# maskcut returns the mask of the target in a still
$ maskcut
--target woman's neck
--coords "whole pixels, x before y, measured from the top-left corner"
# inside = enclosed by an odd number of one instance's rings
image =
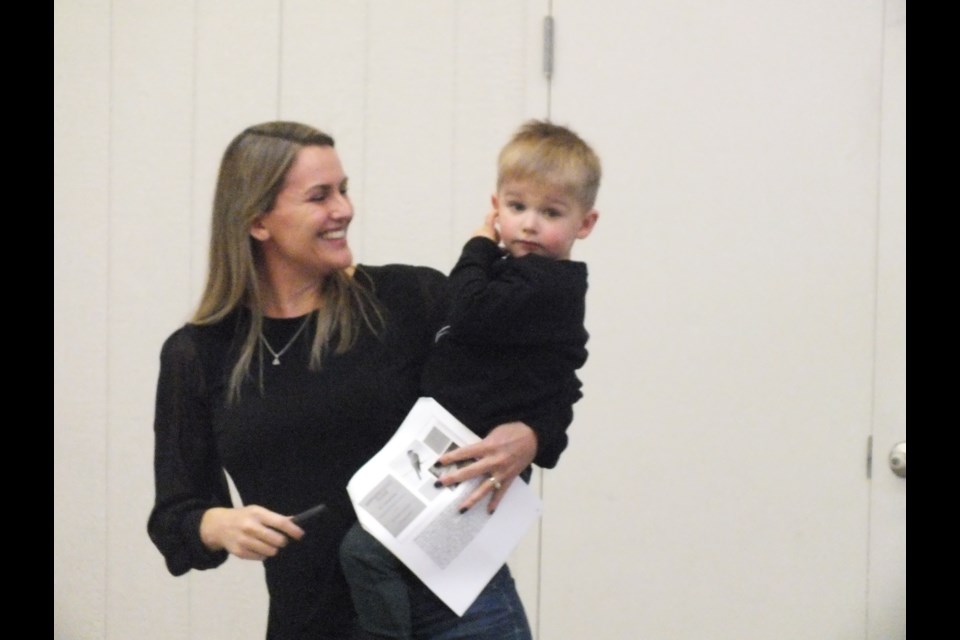
[[[322,305],[321,286],[315,281],[292,281],[288,279],[281,279],[264,277],[261,281],[261,289],[263,297],[263,311],[265,316],[276,318],[290,318],[302,316],[317,309]]]
[[[265,269],[261,272],[260,281],[264,316],[276,318],[290,318],[302,316],[323,306],[323,282],[336,274],[329,274],[324,277],[312,274],[308,276],[299,273],[274,269]],[[352,277],[356,267],[352,265],[342,271],[348,277]]]

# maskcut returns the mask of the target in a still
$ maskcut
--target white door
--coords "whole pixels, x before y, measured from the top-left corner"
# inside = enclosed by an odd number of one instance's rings
[[[595,145],[604,163],[597,231],[574,251],[591,266],[588,318],[590,359],[583,374],[585,392],[562,465],[546,475],[539,627],[540,638],[866,638],[871,484],[866,468],[871,433],[878,449],[892,445],[874,435],[878,373],[898,376],[897,324],[877,326],[878,240],[897,247],[900,231],[878,228],[884,4],[832,0],[638,3],[554,1],[556,60],[551,97],[551,119],[570,124]],[[891,322],[899,318],[895,289],[880,289],[880,303],[892,295]],[[875,357],[889,352],[886,368],[875,368]],[[893,475],[876,464],[873,481]],[[899,583],[892,586],[894,600],[906,598]],[[896,223],[904,214],[891,204],[889,215]],[[897,626],[871,630],[880,639]]]

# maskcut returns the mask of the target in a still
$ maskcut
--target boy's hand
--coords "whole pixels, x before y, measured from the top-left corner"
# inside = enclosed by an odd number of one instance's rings
[[[498,244],[500,239],[496,225],[497,211],[493,210],[487,214],[482,225],[473,232],[473,237],[484,237],[489,239]]]

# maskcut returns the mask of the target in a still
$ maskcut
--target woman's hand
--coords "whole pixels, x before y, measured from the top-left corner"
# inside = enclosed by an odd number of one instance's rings
[[[486,510],[492,514],[511,484],[518,475],[532,463],[537,451],[537,440],[534,431],[523,422],[512,422],[495,427],[487,437],[477,443],[459,448],[440,457],[438,461],[441,465],[447,465],[462,461],[475,460],[470,464],[443,476],[438,483],[447,486],[457,484],[476,477],[484,477],[488,479],[481,483],[460,506],[461,512],[466,511],[488,494],[492,494]]]
[[[489,239],[496,243],[499,243],[500,237],[496,225],[497,211],[492,209],[486,216],[483,224],[474,231],[473,237],[484,237]]]
[[[254,560],[262,560],[272,557],[292,539],[299,540],[304,534],[303,529],[293,523],[290,517],[281,515],[256,505],[232,508],[217,507],[209,509],[203,514],[200,525],[200,537],[205,546],[212,551],[226,550],[237,557]]]

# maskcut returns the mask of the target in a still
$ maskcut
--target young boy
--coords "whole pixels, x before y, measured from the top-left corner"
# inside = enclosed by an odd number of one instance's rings
[[[531,121],[522,126],[499,154],[497,191],[492,197],[493,210],[467,243],[449,278],[451,298],[445,326],[437,333],[435,346],[423,373],[422,395],[434,398],[481,438],[498,425],[519,420],[532,427],[537,437],[536,465],[553,468],[567,443],[566,426],[572,419],[572,406],[582,395],[575,371],[587,360],[584,301],[587,285],[585,264],[569,260],[574,241],[588,237],[599,217],[593,207],[600,181],[600,161],[590,147],[569,129],[546,122]],[[341,548],[341,558],[363,629],[372,638],[411,638],[410,595],[405,585],[403,565],[359,526],[353,526]]]

